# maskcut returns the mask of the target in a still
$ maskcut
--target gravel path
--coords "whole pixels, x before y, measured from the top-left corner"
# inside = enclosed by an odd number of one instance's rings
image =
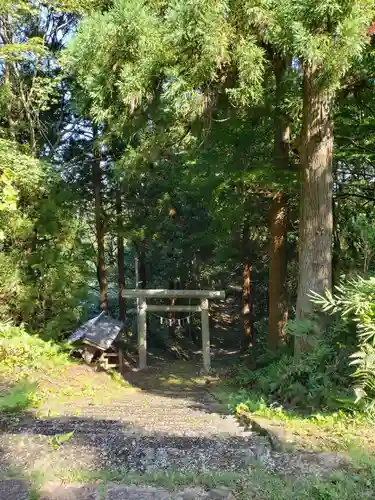
[[[40,419],[26,418],[11,423],[2,434],[0,462],[1,471],[17,469],[55,472],[81,469],[88,471],[106,470],[110,471],[123,470],[131,472],[171,471],[176,469],[180,472],[233,471],[244,471],[253,459],[264,452],[268,445],[265,439],[242,431],[232,417],[218,413],[218,407],[204,389],[196,388],[186,392],[170,392],[164,395],[143,391],[132,392],[125,398],[113,404],[96,406],[84,404],[78,408],[66,406],[59,416]],[[72,433],[70,438],[59,446],[55,437]]]
[[[272,452],[268,438],[242,430],[232,416],[226,415],[204,387],[186,384],[176,388],[156,382],[164,378],[152,371],[145,375],[133,375],[130,381],[138,390],[121,391],[121,397],[111,403],[89,402],[83,397],[79,405],[65,404],[45,418],[37,418],[33,415],[19,416],[0,421],[1,438],[0,445],[0,469],[4,477],[34,477],[38,475],[57,479],[78,477],[80,472],[97,474],[161,473],[176,472],[185,474],[232,472],[247,474],[250,466],[256,460],[261,461],[268,470],[284,471],[291,467],[293,472],[297,471],[318,473],[325,465],[325,458]],[[104,493],[95,486],[64,485],[52,483],[42,495],[43,500],[94,500],[104,499],[109,500],[132,499],[137,500],[186,499],[227,499],[234,498],[228,490],[216,490],[209,492],[199,489],[189,489],[169,494],[165,489],[131,488],[112,484]],[[21,481],[0,481],[0,500],[23,500],[28,498],[29,483]]]

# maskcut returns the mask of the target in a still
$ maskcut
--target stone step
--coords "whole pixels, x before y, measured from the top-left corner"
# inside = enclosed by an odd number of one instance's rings
[[[0,461],[0,469],[7,469],[7,463],[18,469],[56,470],[121,470],[138,472],[171,471],[199,472],[210,471],[246,471],[252,462],[267,451],[267,442],[261,438],[246,439],[238,437],[211,437],[170,436],[159,433],[142,434],[132,428],[131,433],[123,432],[118,426],[100,430],[93,428],[91,433],[77,431],[65,442],[59,444],[58,436],[69,429],[62,426],[50,426],[46,425],[12,433],[5,433],[2,437],[2,464]]]
[[[120,405],[125,408],[145,405],[151,405],[154,407],[164,407],[177,408],[207,406],[212,406],[219,409],[224,407],[216,402],[218,401],[206,391],[183,392],[179,391],[166,391],[161,389],[150,392],[138,390],[134,391],[122,392],[118,399],[112,398],[111,402],[111,406]],[[91,396],[82,397],[79,402],[79,406],[88,404],[97,405],[106,405],[105,401],[101,401],[100,394],[94,394]],[[72,403],[63,402],[69,406],[77,405],[77,400]]]
[[[54,409],[51,414],[39,419],[21,416],[12,423],[8,423],[8,431],[39,433],[45,433],[49,435],[73,431],[86,433],[107,431],[111,428],[124,433],[138,433],[142,434],[155,433],[163,433],[168,435],[185,436],[183,435],[212,437],[216,436],[249,436],[250,433],[245,434],[233,416],[214,413],[208,408],[160,408],[151,406],[139,407],[116,406],[81,406],[77,412],[77,407],[62,407],[57,417]]]
[[[140,401],[127,404],[122,403],[110,405],[90,403],[80,404],[80,406],[74,405],[59,405],[44,406],[42,410],[45,414],[50,407],[51,413],[57,410],[71,415],[99,414],[107,415],[107,414],[123,416],[142,415],[146,412],[163,414],[172,413],[177,416],[189,413],[193,415],[199,414],[203,416],[215,415],[217,417],[229,415],[228,411],[220,405],[197,403],[187,405],[177,404],[173,406],[165,404],[157,404],[146,401]]]
[[[127,421],[104,419],[100,420],[91,419],[83,420],[68,418],[59,420],[58,422],[54,421],[33,422],[8,429],[8,432],[21,432],[27,434],[41,434],[50,436],[72,432],[89,435],[92,434],[103,435],[116,432],[125,435],[151,435],[166,436],[171,438],[185,436],[210,439],[231,438],[241,437],[243,439],[247,439],[253,434],[249,433],[234,432],[230,425],[217,426],[217,422],[201,421],[186,417],[183,421],[181,420],[177,422],[171,418],[165,418],[161,423],[156,416],[155,420],[151,418],[145,419],[134,419]]]

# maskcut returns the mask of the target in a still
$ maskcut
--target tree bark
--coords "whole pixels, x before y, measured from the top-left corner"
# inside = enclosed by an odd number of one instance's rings
[[[117,253],[118,273],[119,295],[119,317],[120,321],[124,321],[126,314],[126,304],[125,299],[123,296],[123,292],[125,288],[125,273],[124,242],[123,225],[122,202],[122,195],[121,186],[119,186],[116,191],[116,205],[117,227]]]
[[[286,289],[286,280],[287,262],[286,247],[288,216],[288,209],[286,197],[282,192],[276,192],[273,197],[270,212],[270,227],[271,237],[270,252],[269,275],[269,300],[268,323],[268,348],[274,351],[285,342],[284,326],[288,318],[288,307]]]
[[[139,260],[139,272],[140,288],[144,288],[143,289],[147,288],[147,277],[146,256],[146,240],[142,240],[138,246],[137,244],[137,252]]]
[[[243,230],[243,255],[244,259],[243,268],[243,277],[242,300],[242,309],[243,331],[243,341],[242,346],[244,351],[246,351],[253,346],[253,319],[252,315],[253,311],[253,301],[252,278],[252,267],[251,256],[249,255],[250,227],[248,221],[245,220]]]
[[[270,210],[270,246],[268,302],[268,348],[275,351],[279,345],[285,343],[284,327],[288,317],[288,306],[286,290],[287,260],[286,248],[288,223],[288,204],[286,195],[281,191],[273,194]],[[287,58],[274,55],[274,69],[276,89],[275,94],[276,101],[275,110],[274,162],[277,170],[282,172],[289,168],[290,136],[290,127],[289,122],[282,110],[282,101],[284,94],[283,81],[289,62]]]
[[[331,116],[331,97],[320,85],[318,69],[309,64],[305,66],[303,82],[304,90],[303,113],[303,125],[300,158],[303,176],[301,189],[300,210],[299,241],[299,279],[296,312],[297,319],[302,319],[308,317],[312,311],[312,305],[308,295],[312,291],[322,294],[327,289],[331,289],[332,275],[332,234],[333,228],[332,205],[332,160],[333,134]],[[295,350],[296,355],[309,349],[309,343],[301,337],[296,337]]]
[[[100,292],[100,306],[101,310],[108,310],[108,287],[106,275],[105,254],[105,223],[102,202],[102,173],[99,158],[95,158],[92,164],[92,178],[94,191],[95,209],[96,241],[97,239],[97,273]]]
[[[15,141],[16,139],[15,127],[15,123],[13,119],[13,115],[12,96],[7,100],[6,107],[7,112],[6,117],[8,125],[9,136],[11,140]],[[4,66],[4,86],[8,86],[12,92],[10,74],[9,63],[5,61]]]

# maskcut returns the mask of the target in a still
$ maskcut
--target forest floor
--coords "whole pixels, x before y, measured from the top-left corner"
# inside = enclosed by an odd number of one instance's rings
[[[157,365],[142,373],[132,373],[123,381],[79,364],[70,364],[54,372],[40,373],[37,382],[40,395],[34,407],[22,412],[1,415],[0,471],[0,499],[86,500],[155,499],[235,499],[274,500],[278,499],[373,498],[370,484],[358,482],[348,483],[345,476],[349,466],[344,456],[333,452],[281,451],[274,449],[268,437],[244,430],[232,415],[207,391],[218,387],[219,379],[214,377],[208,379],[200,376],[200,363],[175,362]]]

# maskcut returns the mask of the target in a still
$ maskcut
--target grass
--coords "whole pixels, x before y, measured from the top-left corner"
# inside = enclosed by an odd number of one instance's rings
[[[123,390],[134,390],[117,372],[105,373],[96,372],[91,368],[74,361],[69,356],[69,350],[65,347],[52,342],[47,342],[34,335],[30,335],[21,327],[16,327],[6,324],[0,324],[0,413],[18,412],[30,409],[39,416],[59,414],[61,407],[71,404],[88,402],[93,405],[104,404],[109,401],[120,398]]]
[[[255,464],[250,468],[248,474],[241,474],[234,472],[226,472],[191,474],[178,472],[130,473],[124,470],[112,471],[103,470],[95,472],[80,470],[64,472],[53,478],[46,475],[34,474],[19,476],[16,473],[7,477],[28,479],[32,485],[32,499],[36,500],[40,498],[43,485],[57,481],[63,484],[95,484],[103,499],[110,486],[116,485],[149,486],[167,489],[172,492],[187,488],[198,487],[208,490],[219,488],[226,488],[231,490],[237,500],[365,500],[374,498],[375,478],[375,461],[368,460],[348,471],[335,472],[324,478],[311,477],[297,478],[290,475],[280,475],[267,472],[260,466]]]
[[[218,379],[207,387],[211,392],[221,403],[226,405],[232,413],[242,417],[247,416],[248,421],[255,420],[273,431],[284,439],[285,448],[290,449],[291,445],[295,448],[310,451],[325,451],[351,453],[353,449],[360,449],[371,455],[375,453],[375,422],[372,417],[358,410],[352,409],[345,411],[341,410],[306,412],[293,409],[285,408],[278,404],[270,405],[269,394],[258,390],[241,388],[230,379]],[[256,378],[256,373],[252,372],[252,378]]]
[[[233,491],[237,499],[250,500],[328,500],[332,499],[349,500],[372,498],[375,484],[375,463],[370,463],[368,467],[357,470],[353,469],[351,473],[343,472],[337,472],[325,478],[310,477],[297,479],[292,476],[284,476],[267,472],[259,464],[254,464],[247,475],[231,472],[225,472],[193,474],[174,472],[158,472],[142,474],[130,473],[123,471],[112,472],[103,470],[96,473],[81,471],[75,471],[68,475],[62,475],[59,479],[64,482],[81,483],[99,483],[104,486],[115,483],[126,485],[159,487],[174,491],[181,490],[187,487],[200,487],[207,490],[219,488],[227,488]]]
[[[279,407],[271,408],[266,403],[262,396],[252,393],[247,393],[246,398],[243,393],[230,395],[220,390],[216,396],[228,403],[238,416],[248,415],[248,420],[254,419],[261,425],[272,426],[276,434],[284,436],[289,448],[291,443],[296,448],[311,451],[321,451],[348,452],[352,449],[357,448],[365,450],[370,454],[375,453],[375,428],[374,421],[360,412],[345,412],[340,410],[331,412],[318,412],[306,415]]]
[[[57,477],[63,482],[80,483],[102,483],[106,484],[117,483],[126,485],[143,486],[150,486],[164,488],[173,491],[188,487],[202,487],[205,489],[212,489],[222,487],[235,488],[243,479],[241,474],[233,472],[202,473],[198,474],[192,473],[182,473],[177,471],[140,473],[130,472],[123,470],[111,471],[103,470],[95,472],[74,470],[67,473],[63,473]]]
[[[36,388],[35,384],[28,382],[24,381],[18,383],[0,396],[0,413],[19,411],[27,409],[32,403],[33,399],[35,395]]]
[[[244,481],[237,490],[236,499],[246,500],[250,499],[259,500],[347,500],[355,500],[359,499],[363,500],[373,498],[373,491],[374,483],[369,475],[355,476],[349,476],[343,472],[335,473],[324,479],[313,477],[297,479],[268,473],[260,469],[256,469],[253,473],[250,480]]]

